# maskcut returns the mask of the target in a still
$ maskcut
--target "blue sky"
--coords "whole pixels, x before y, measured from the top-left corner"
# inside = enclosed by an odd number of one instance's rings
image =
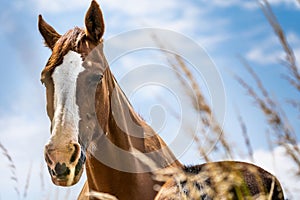
[[[240,63],[238,56],[246,58],[257,73],[263,80],[270,92],[278,102],[284,102],[288,99],[299,99],[299,93],[295,92],[280,76],[287,72],[278,62],[284,58],[284,54],[275,35],[255,1],[246,0],[189,0],[185,1],[171,0],[160,1],[134,0],[123,1],[111,0],[104,0],[99,2],[104,14],[106,25],[104,39],[109,42],[111,38],[123,32],[146,27],[167,29],[187,36],[204,48],[219,71],[223,80],[226,97],[226,113],[224,123],[224,128],[235,147],[241,150],[241,159],[246,159],[240,129],[234,110],[237,106],[247,125],[250,139],[255,150],[256,162],[279,176],[292,194],[290,199],[299,199],[300,181],[293,178],[292,170],[293,166],[283,153],[280,147],[273,150],[276,156],[275,167],[272,163],[271,153],[268,147],[265,135],[266,130],[265,119],[245,92],[232,78],[231,73],[237,74],[250,83],[254,83]],[[69,200],[79,193],[82,182],[71,190],[63,188],[58,189],[52,185],[43,160],[43,147],[49,136],[49,122],[45,112],[44,89],[39,80],[41,71],[51,52],[45,47],[37,29],[37,15],[42,13],[47,22],[54,26],[58,32],[63,33],[76,25],[82,27],[85,13],[91,1],[83,0],[66,1],[60,0],[17,0],[1,2],[0,13],[1,28],[0,33],[1,52],[0,56],[2,63],[0,69],[1,90],[0,99],[0,142],[5,145],[11,154],[16,164],[20,189],[24,187],[29,166],[32,162],[32,176],[27,199],[31,199],[50,196],[55,199],[58,191],[58,199],[64,199],[70,190]],[[300,4],[295,0],[272,0],[270,2],[276,15],[284,30],[297,58],[300,54]],[[163,57],[156,52],[150,52],[144,55],[137,53],[122,57],[112,66],[113,71],[117,76],[122,71],[131,67],[156,63],[166,64]],[[18,199],[13,189],[14,182],[10,180],[10,172],[7,168],[7,162],[4,157],[0,157],[1,183],[0,199]],[[145,96],[140,100],[132,98],[135,109],[147,120],[151,122],[147,106],[153,104],[150,99],[143,103]],[[299,116],[291,107],[285,106],[286,111],[293,126],[300,137]],[[184,163],[203,162],[192,146],[181,159]],[[41,186],[40,173],[42,169],[44,174],[43,181],[45,185],[44,190]],[[172,130],[172,119],[167,125],[166,132]],[[163,132],[162,136],[168,141],[173,137]],[[127,46],[126,41],[121,41],[123,46]],[[141,90],[140,95],[145,95]]]

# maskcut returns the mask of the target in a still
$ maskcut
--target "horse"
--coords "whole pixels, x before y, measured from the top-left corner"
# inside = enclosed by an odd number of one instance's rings
[[[109,67],[103,51],[104,18],[100,7],[96,1],[92,0],[91,4],[85,16],[85,29],[76,27],[61,35],[39,15],[38,20],[38,28],[44,40],[45,44],[51,51],[51,55],[41,73],[41,81],[46,87],[46,111],[51,123],[50,128],[50,138],[44,149],[45,160],[53,183],[59,186],[72,186],[78,182],[85,166],[87,179],[78,199],[93,199],[85,194],[91,191],[107,193],[113,195],[122,200],[140,200],[167,199],[164,194],[171,187],[177,187],[178,183],[171,178],[165,183],[161,180],[152,179],[154,170],[173,168],[178,169],[187,176],[191,173],[198,174],[202,171],[210,171],[206,168],[211,165],[207,163],[198,168],[194,166],[190,168],[183,165],[176,158],[161,138],[135,111],[113,75]],[[245,184],[253,194],[257,193],[252,185],[258,185],[255,178],[267,174],[267,180],[275,180],[273,176],[258,167],[252,166],[263,174],[246,173],[242,176]],[[138,158],[132,149],[136,149],[144,154],[155,163],[156,168],[150,167]],[[241,168],[249,171],[250,164],[245,163],[231,162],[228,168],[238,173]],[[270,188],[274,182],[262,181],[264,188]],[[162,187],[159,192],[153,189],[156,184]],[[280,191],[280,184],[275,181],[275,189]],[[200,169],[194,173],[189,170],[194,168]]]
[[[92,1],[85,17],[85,30],[77,27],[61,35],[39,15],[38,27],[47,47],[51,49],[52,53],[46,65],[41,74],[41,80],[46,88],[47,113],[51,123],[51,137],[44,150],[45,158],[51,178],[54,184],[61,186],[71,186],[78,182],[82,174],[84,163],[86,166],[87,182],[84,187],[83,191],[98,191],[114,195],[120,199],[153,200],[157,192],[151,188],[158,182],[152,179],[152,173],[130,153],[131,146],[142,152],[147,153],[163,167],[172,166],[182,166],[159,136],[133,109],[127,98],[121,89],[109,68],[103,52],[103,46],[104,22],[102,13],[96,1]],[[85,192],[78,198],[84,199]]]

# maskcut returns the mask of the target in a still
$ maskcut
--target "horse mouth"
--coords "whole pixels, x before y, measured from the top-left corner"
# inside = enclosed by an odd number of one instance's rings
[[[70,182],[66,179],[64,180],[53,178],[52,177],[52,181],[55,185],[60,186],[65,186],[63,187],[72,186],[68,184]]]
[[[84,167],[85,159],[86,158],[83,152],[81,152],[81,156],[76,165],[75,165],[72,163],[68,165],[67,166],[64,162],[63,164],[57,163],[54,168],[52,168],[48,166],[48,169],[51,176],[52,181],[55,185],[60,186],[64,186],[66,187],[74,185],[79,181],[82,175]]]
[[[52,182],[56,185],[59,186],[67,187],[75,185],[80,179],[83,172],[83,167],[78,173],[77,175],[71,173],[70,175],[64,178],[61,178],[54,176],[51,175]],[[75,172],[75,169],[74,170]]]

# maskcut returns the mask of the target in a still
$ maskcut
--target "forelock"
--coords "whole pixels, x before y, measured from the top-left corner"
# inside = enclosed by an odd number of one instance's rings
[[[42,78],[40,79],[44,80],[47,76],[48,78],[50,73],[51,75],[55,67],[59,65],[63,62],[63,58],[70,50],[77,51],[83,38],[84,36],[85,38],[85,32],[82,28],[75,27],[75,28],[70,30],[59,39],[56,43],[53,49],[52,54],[49,59],[44,70],[42,72]]]

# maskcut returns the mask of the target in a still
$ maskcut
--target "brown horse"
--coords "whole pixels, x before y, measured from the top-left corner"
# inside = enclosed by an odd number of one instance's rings
[[[87,182],[80,198],[83,199],[86,190],[110,193],[120,199],[153,200],[157,192],[152,188],[157,182],[153,180],[149,168],[136,159],[130,152],[131,146],[142,152],[146,153],[162,167],[172,166],[182,166],[175,158],[161,138],[133,111],[132,107],[116,81],[109,68],[102,49],[102,38],[104,31],[103,17],[98,4],[93,0],[85,16],[85,30],[76,27],[63,35],[59,34],[39,16],[38,28],[47,46],[51,49],[52,53],[41,75],[41,81],[46,85],[47,112],[51,122],[51,137],[45,148],[45,157],[53,183],[62,186],[70,186],[78,182],[83,170],[83,166],[86,161]]]
[[[59,34],[39,16],[38,26],[47,46],[51,49],[52,53],[41,75],[41,80],[46,87],[47,113],[51,122],[51,137],[45,148],[45,158],[53,183],[60,186],[70,186],[76,184],[81,176],[84,164],[86,164],[87,181],[78,199],[86,199],[86,193],[90,191],[102,192],[111,194],[122,200],[150,200],[154,199],[157,193],[152,187],[156,184],[162,185],[162,182],[153,180],[151,171],[159,168],[174,167],[181,170],[187,169],[177,160],[161,138],[135,113],[131,105],[119,86],[109,68],[103,52],[103,43],[102,38],[104,31],[104,23],[102,14],[98,4],[93,0],[85,16],[85,29],[76,27],[63,35]],[[139,159],[130,149],[135,148],[153,160],[157,168],[153,169]],[[243,177],[247,186],[251,192],[256,194],[252,186],[256,184],[255,180],[256,174],[244,173]],[[176,183],[171,178],[162,188],[157,199],[166,199],[164,193],[168,188]],[[228,167],[236,172],[241,169],[249,169],[250,164],[233,163]],[[263,182],[263,187],[270,188],[271,182]],[[266,178],[272,181],[274,177],[270,175]],[[281,188],[276,181],[275,188]],[[259,176],[268,172],[263,171]],[[210,166],[208,163],[203,166]],[[186,173],[190,173],[188,169]]]

